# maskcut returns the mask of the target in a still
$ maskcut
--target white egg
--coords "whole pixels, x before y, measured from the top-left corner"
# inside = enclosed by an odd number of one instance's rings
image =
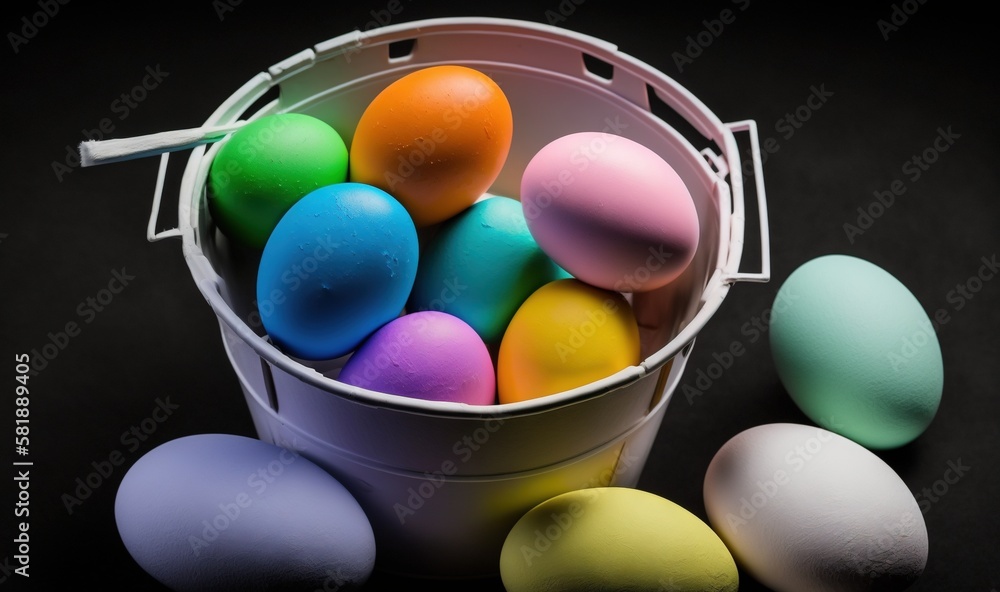
[[[815,426],[780,423],[755,426],[736,435],[720,448],[709,465],[704,482],[704,499],[709,522],[730,549],[738,563],[757,580],[778,592],[887,591],[904,590],[918,578],[925,568],[928,554],[928,534],[918,503],[898,474],[872,451],[847,438]]]

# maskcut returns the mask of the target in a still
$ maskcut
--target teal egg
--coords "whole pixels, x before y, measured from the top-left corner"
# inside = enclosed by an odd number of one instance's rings
[[[536,289],[553,280],[571,276],[555,263],[537,244],[528,229],[520,202],[506,196],[492,196],[479,201],[444,223],[423,247],[415,281],[407,304],[410,311],[435,310],[452,314],[469,324],[487,344],[497,345],[517,309]]]
[[[924,433],[936,414],[942,397],[944,376],[942,353],[932,322],[913,293],[888,271],[866,260],[846,255],[833,254],[811,259],[795,270],[782,284],[773,303],[770,327],[771,354],[780,380],[799,409],[816,423],[872,449],[891,449],[905,445]]]

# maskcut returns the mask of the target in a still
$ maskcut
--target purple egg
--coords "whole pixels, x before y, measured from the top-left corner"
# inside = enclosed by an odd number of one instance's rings
[[[114,517],[123,545],[139,566],[173,592],[260,592],[278,590],[333,590],[360,590],[374,570],[376,551],[374,531],[364,509],[340,481],[294,449],[235,434],[212,433],[188,435],[161,444],[138,459],[124,475],[115,498]]]
[[[472,327],[454,315],[436,311],[420,311],[403,315],[383,326],[366,340],[355,352],[342,369],[338,379],[344,383],[380,392],[428,400],[455,402],[473,405],[489,405],[495,402],[495,372],[491,356],[485,344]]]

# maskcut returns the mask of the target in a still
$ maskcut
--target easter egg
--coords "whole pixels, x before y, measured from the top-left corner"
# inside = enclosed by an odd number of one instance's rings
[[[520,198],[529,229],[541,248],[574,277],[596,286],[623,292],[641,292],[663,287],[680,275],[694,258],[699,242],[700,229],[697,211],[692,196],[683,180],[670,164],[652,150],[628,138],[604,132],[577,132],[557,138],[537,151],[526,166],[521,179]]]
[[[904,591],[923,573],[928,555],[928,532],[918,503],[898,474],[873,452],[850,439],[818,427],[786,423],[753,426],[732,437],[713,456],[704,478],[704,500],[709,522],[729,548],[738,564],[764,585],[777,592],[798,592],[803,590],[870,591]]]
[[[218,591],[311,590],[336,585],[338,590],[359,590],[374,570],[376,548],[372,526],[359,504],[339,481],[297,452],[248,437],[226,434],[198,434],[171,440],[147,452],[128,469],[117,490],[114,512],[118,532],[131,557],[152,577],[177,592],[212,590]]]
[[[500,576],[507,592],[615,592],[623,590],[669,590],[679,592],[735,592],[738,588],[738,570],[731,553],[707,524],[682,506],[650,492],[622,487],[595,487],[560,494],[532,508],[511,529],[503,544],[500,559]]]
[[[294,204],[276,226],[263,251],[257,273],[257,306],[263,326],[274,344],[290,355],[307,360],[333,359],[349,353],[378,328],[400,315],[412,287],[418,263],[418,241],[415,227],[406,211],[394,198],[378,188],[358,183],[345,182],[316,189]]]
[[[539,288],[528,297],[516,312],[502,338],[497,360],[497,380],[499,403],[509,403],[532,399],[572,389],[612,375],[628,367],[639,363],[640,349],[638,326],[630,305],[621,293],[596,287],[574,278],[554,280]]]
[[[439,310],[456,316],[468,323],[489,344],[498,343],[515,312],[529,295],[545,283],[569,276],[537,244],[526,227],[520,202],[506,196],[493,196],[476,203],[443,224],[423,248],[415,282],[408,304],[408,310]]]
[[[418,228],[443,221],[468,207],[484,194],[496,179],[506,160],[512,140],[513,122],[511,108],[501,88],[487,75],[473,68],[457,65],[440,65],[419,69],[392,82],[371,101],[358,121],[350,149],[350,180],[378,186],[395,197],[407,208]]]
[[[222,232],[237,244],[257,250],[262,249],[276,224],[293,203],[314,189],[347,180],[348,154],[345,142],[335,129],[320,119],[305,114],[286,113],[265,116],[246,124],[224,140],[212,161],[208,179],[207,204],[213,220]]]
[[[477,333],[466,323],[453,315],[436,311],[411,312],[391,321],[379,329],[357,349],[341,370],[339,380],[348,384],[376,391],[428,400],[457,402],[475,405],[489,405],[495,402],[495,378],[493,362],[485,345]]]
[[[918,300],[899,280],[877,265],[856,257],[834,254],[811,259],[793,271],[781,286],[775,298],[770,329],[771,352],[780,380],[796,405],[815,422],[873,449],[891,449],[907,444],[924,432],[936,415],[943,393],[943,362],[940,346],[931,322]]]

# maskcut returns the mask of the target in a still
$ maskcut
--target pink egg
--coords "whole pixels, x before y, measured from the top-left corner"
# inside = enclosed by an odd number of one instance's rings
[[[541,148],[529,162],[522,175],[520,198],[529,229],[539,246],[556,262],[576,278],[595,286],[622,292],[644,292],[664,286],[681,274],[693,259],[698,246],[700,230],[697,211],[689,190],[674,168],[655,152],[640,143],[624,137],[602,132],[579,132],[560,137]]]
[[[405,314],[384,325],[367,339],[350,357],[341,371],[338,379],[348,384],[380,392],[428,400],[457,402],[473,405],[489,405],[495,402],[495,374],[492,359],[486,345],[472,327],[457,317],[446,313],[430,310]]]

